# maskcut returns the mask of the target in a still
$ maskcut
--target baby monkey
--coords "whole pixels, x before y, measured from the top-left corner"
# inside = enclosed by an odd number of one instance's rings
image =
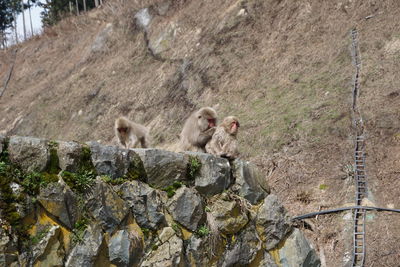
[[[240,126],[239,122],[237,118],[233,116],[229,116],[224,118],[222,122],[216,129],[210,141],[206,145],[206,152],[217,156],[226,157],[231,159],[235,159],[239,156],[238,147],[237,136],[238,130]]]
[[[124,117],[120,117],[116,119],[114,129],[120,145],[125,148],[129,149],[130,148],[135,148],[140,143],[142,148],[147,148],[148,146],[149,134],[149,130],[144,126],[140,124],[134,122]]]

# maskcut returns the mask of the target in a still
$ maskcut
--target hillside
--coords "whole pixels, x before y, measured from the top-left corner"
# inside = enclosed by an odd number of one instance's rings
[[[3,134],[33,136],[51,139],[84,141],[97,140],[104,144],[113,144],[113,121],[121,114],[151,127],[154,147],[171,148],[188,114],[201,106],[216,106],[220,118],[229,115],[238,115],[242,127],[239,136],[242,158],[253,161],[264,170],[272,189],[292,215],[354,204],[354,181],[351,175],[354,145],[351,108],[352,95],[351,84],[354,73],[350,51],[350,30],[356,28],[359,33],[362,64],[359,104],[365,125],[370,205],[399,208],[400,138],[400,81],[397,77],[400,69],[400,4],[397,0],[379,1],[370,0],[326,1],[253,0],[231,1],[212,0],[142,1],[109,0],[103,7],[78,17],[67,18],[58,25],[48,29],[40,36],[0,53],[0,80],[2,85],[13,62],[13,50],[17,49],[14,69],[9,84],[0,100],[0,130]],[[349,214],[339,213],[309,220],[306,233],[329,266],[337,266],[338,258],[343,264],[351,251],[352,223]],[[367,266],[398,266],[397,256],[400,250],[400,214],[367,212]]]

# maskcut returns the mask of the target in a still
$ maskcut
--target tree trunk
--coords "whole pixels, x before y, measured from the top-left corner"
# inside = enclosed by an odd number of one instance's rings
[[[73,11],[72,3],[73,2],[69,1],[69,7],[70,15],[72,15]]]
[[[79,15],[79,9],[78,0],[75,0],[76,4],[77,15]]]
[[[24,9],[24,5],[23,0],[21,0],[22,17],[23,19],[23,26],[24,40],[26,40],[27,39],[26,32],[25,18]]]
[[[14,27],[15,39],[15,43],[18,44],[18,40],[17,25],[17,16],[15,12],[14,13],[13,15],[14,19]]]
[[[95,7],[98,7],[99,5],[99,0],[95,0]]]
[[[33,30],[32,18],[31,13],[31,9],[30,0],[28,0],[29,12],[30,23],[31,33],[31,37],[34,35]]]
[[[83,0],[84,10],[85,13],[87,10],[86,4],[86,0]]]

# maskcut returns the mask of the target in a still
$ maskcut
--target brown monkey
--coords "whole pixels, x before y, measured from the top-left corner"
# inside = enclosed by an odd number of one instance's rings
[[[240,126],[239,122],[237,118],[233,116],[229,116],[224,118],[223,122],[217,127],[215,132],[213,135],[211,140],[207,143],[206,148],[207,153],[215,155],[229,158],[233,159],[239,156],[238,148],[237,137],[238,130]]]
[[[142,148],[147,148],[148,144],[147,143],[149,139],[149,130],[144,126],[131,121],[124,117],[119,117],[115,122],[115,128],[114,126],[115,133],[121,146],[128,149],[131,148],[135,148],[138,144],[140,142]]]
[[[192,151],[205,152],[205,146],[211,138],[214,133],[217,120],[217,116],[216,112],[213,108],[209,107],[204,107],[191,114],[189,118],[186,120],[180,135],[180,150],[185,151]]]

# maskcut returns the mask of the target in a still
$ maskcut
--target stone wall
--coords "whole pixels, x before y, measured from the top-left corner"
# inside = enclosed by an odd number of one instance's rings
[[[13,136],[9,138],[0,136],[0,207],[0,265],[5,266],[214,266],[319,266],[320,262],[315,252],[299,230],[293,227],[289,218],[276,196],[271,194],[266,179],[252,163],[238,159],[232,162],[203,153],[177,153],[156,149],[123,149],[113,146],[103,146],[95,142],[84,144],[73,142],[57,142],[34,138]]]

